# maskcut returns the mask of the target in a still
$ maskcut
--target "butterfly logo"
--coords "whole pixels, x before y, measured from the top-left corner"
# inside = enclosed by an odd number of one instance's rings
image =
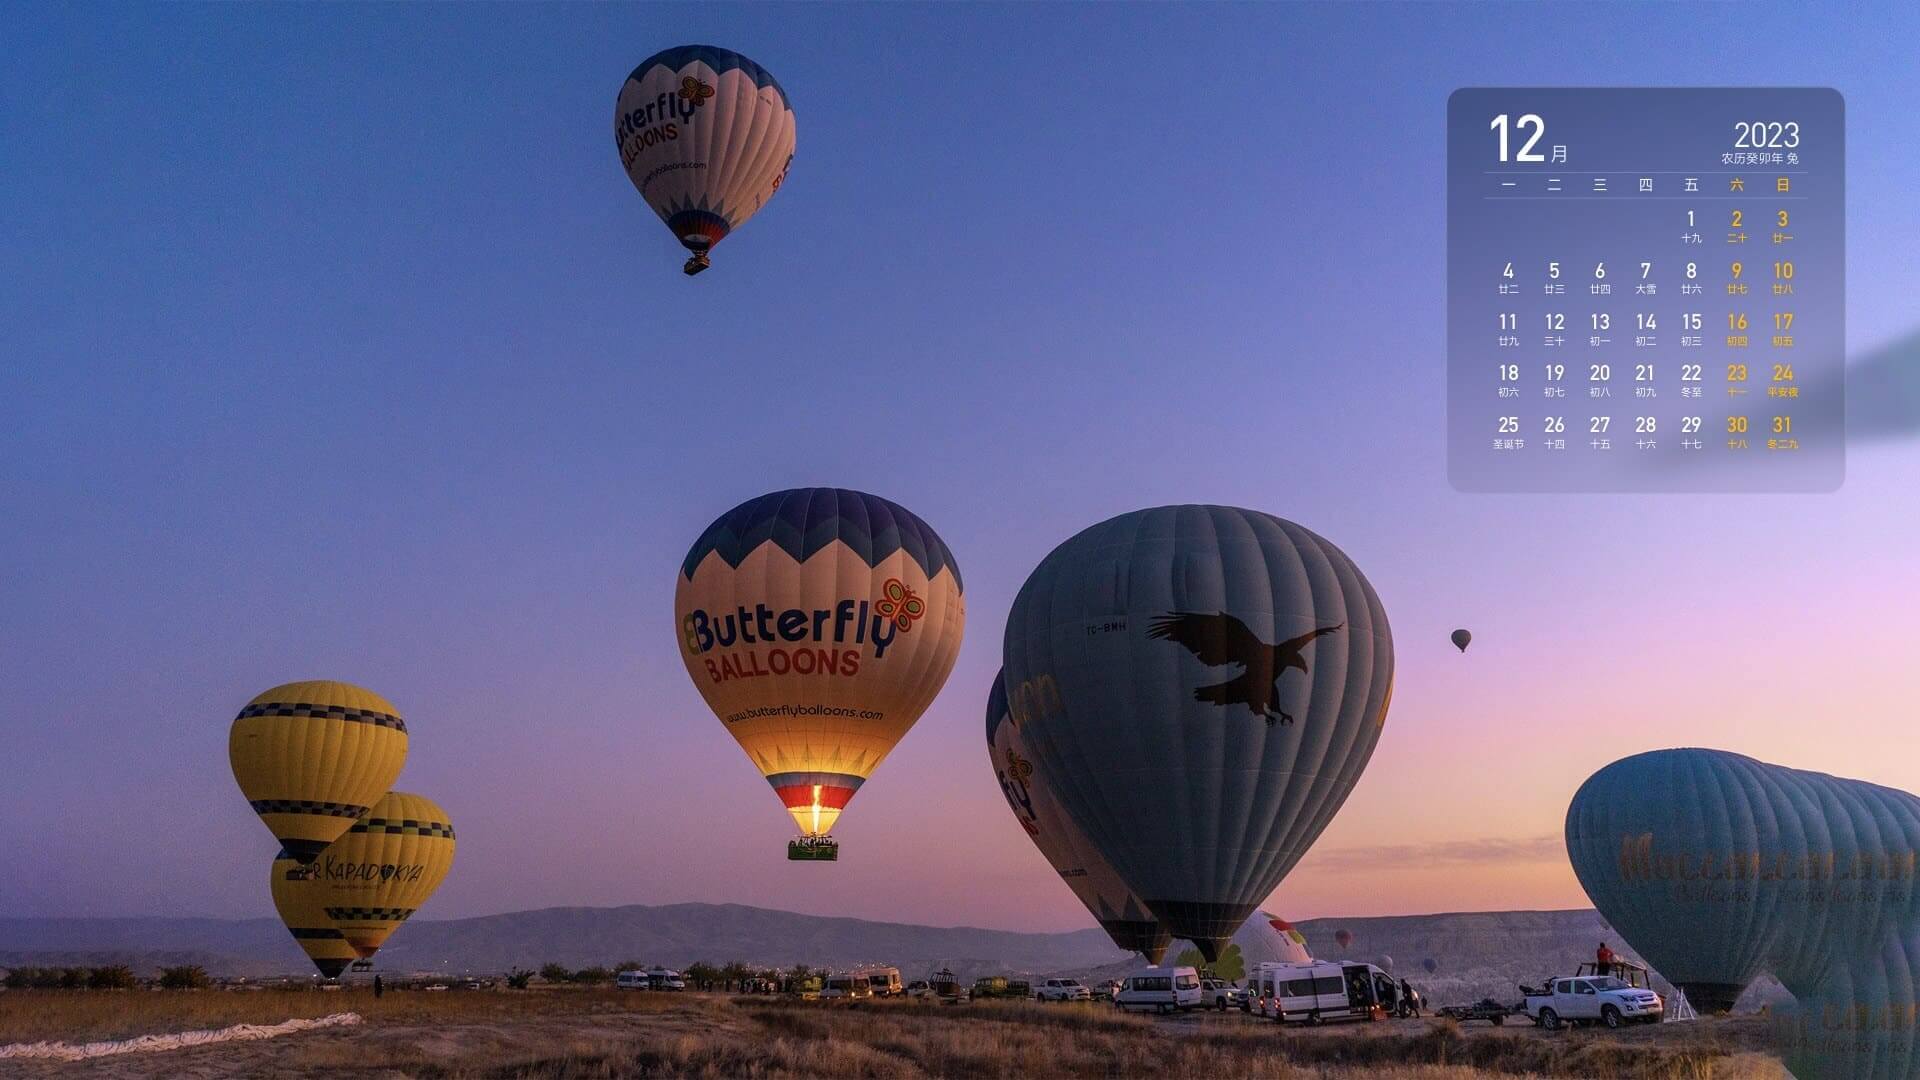
[[[909,631],[913,623],[923,617],[926,610],[924,601],[899,579],[889,579],[883,584],[882,597],[875,603],[875,610],[881,617],[891,619],[901,632]]]
[[[692,76],[683,77],[678,95],[690,104],[696,107],[714,96],[715,90],[713,86],[700,81]]]

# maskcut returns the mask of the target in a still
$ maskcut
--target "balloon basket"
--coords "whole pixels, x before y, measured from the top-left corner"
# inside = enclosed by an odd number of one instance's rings
[[[360,959],[352,962],[349,969],[352,972],[367,972],[373,970],[373,962],[369,959]]]
[[[688,276],[694,276],[711,267],[710,258],[704,251],[690,256],[683,266],[683,272]]]
[[[793,861],[837,861],[838,843],[830,837],[809,837],[791,840],[788,845],[788,860]]]

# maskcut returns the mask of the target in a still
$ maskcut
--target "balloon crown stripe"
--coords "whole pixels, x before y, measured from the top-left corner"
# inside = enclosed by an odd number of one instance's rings
[[[293,703],[263,703],[250,705],[240,711],[235,720],[266,716],[335,719],[351,722],[366,723],[395,729],[405,734],[405,723],[399,716],[378,711],[297,702]]]
[[[454,829],[448,824],[436,823],[404,823],[377,821],[360,821],[348,830],[350,834],[378,833],[392,835],[414,835],[455,839]]]

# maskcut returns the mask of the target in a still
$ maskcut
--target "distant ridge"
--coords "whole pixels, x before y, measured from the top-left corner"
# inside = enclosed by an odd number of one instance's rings
[[[1064,933],[1027,933],[967,927],[938,927],[801,914],[734,904],[685,903],[659,906],[559,907],[463,919],[410,921],[380,954],[381,967],[396,971],[497,972],[551,962],[580,966],[635,960],[680,967],[698,960],[739,960],[760,966],[846,967],[865,962],[886,962],[912,971],[939,965],[968,970],[1054,970],[1111,964],[1125,958],[1098,928]],[[267,919],[147,918],[0,918],[0,966],[83,961],[61,957],[112,953],[121,960],[146,954],[195,953],[215,974],[255,976],[309,971],[310,966],[277,920]]]

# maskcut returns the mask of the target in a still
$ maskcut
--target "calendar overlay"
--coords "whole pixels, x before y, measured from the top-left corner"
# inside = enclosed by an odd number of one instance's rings
[[[1844,103],[1837,91],[1818,88],[1470,88],[1453,93],[1448,108],[1448,389],[1449,477],[1456,489],[1474,492],[1811,492],[1836,490],[1844,478]]]

